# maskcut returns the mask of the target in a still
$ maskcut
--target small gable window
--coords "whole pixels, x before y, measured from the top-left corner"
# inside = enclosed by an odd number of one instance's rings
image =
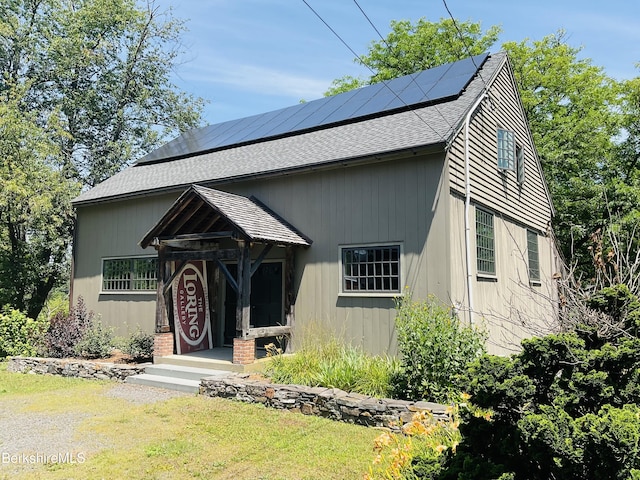
[[[502,129],[498,129],[497,138],[498,168],[504,170],[516,170],[516,155],[515,134],[513,131]]]

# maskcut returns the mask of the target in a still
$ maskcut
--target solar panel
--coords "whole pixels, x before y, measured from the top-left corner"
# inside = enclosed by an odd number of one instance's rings
[[[460,95],[489,55],[482,54],[455,62],[347,92],[270,112],[208,126],[186,132],[137,161],[138,165],[177,157],[181,157],[232,146],[306,131],[393,112],[399,109],[414,108],[423,104],[432,103]]]

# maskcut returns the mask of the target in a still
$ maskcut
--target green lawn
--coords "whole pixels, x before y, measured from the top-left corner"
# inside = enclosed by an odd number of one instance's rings
[[[25,466],[23,471],[8,471],[5,465],[0,465],[0,478],[85,479],[185,479],[189,478],[242,479],[361,479],[372,459],[372,445],[378,431],[299,414],[272,410],[259,406],[197,396],[180,397],[151,404],[136,405],[126,400],[104,395],[115,383],[46,376],[7,373],[5,364],[0,364],[0,414],[4,404],[17,414],[31,414],[37,418],[78,413],[83,419],[75,430],[75,443],[93,445],[93,451],[83,452],[78,447],[74,453],[86,455],[84,463]],[[34,435],[39,435],[35,424]]]

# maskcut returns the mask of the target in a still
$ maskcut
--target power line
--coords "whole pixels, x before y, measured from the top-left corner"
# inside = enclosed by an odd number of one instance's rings
[[[478,75],[482,81],[486,89],[487,83],[482,76],[481,72],[472,55],[469,48],[466,43],[463,35],[459,27],[457,22],[452,13],[448,5],[446,0],[442,0],[445,8],[447,12],[453,23],[454,27],[458,33],[461,40],[463,46],[467,54],[470,58],[478,73]]]
[[[389,44],[364,10],[360,5],[357,0],[353,0],[356,5],[360,11],[378,35],[384,44],[386,45],[388,50],[392,49]],[[444,76],[447,72],[445,71],[438,80],[438,82],[435,82],[429,90],[425,92],[420,84],[418,84],[414,76],[411,77],[412,83],[414,83],[418,88],[424,96],[426,98],[431,91],[435,86]],[[451,129],[455,128],[450,124],[447,118],[443,115],[436,105],[434,103],[434,107],[436,111],[442,118],[449,127]]]
[[[354,49],[350,47],[346,41],[342,38],[306,0],[302,0],[303,2],[316,16],[345,46],[360,62],[363,65],[375,76],[376,72],[372,68],[365,64],[360,55],[356,53]],[[441,134],[432,126],[428,123],[413,109],[388,85],[387,81],[382,80],[381,83],[406,107],[408,111],[412,112],[419,120],[429,128],[438,136]],[[448,122],[449,128],[453,128]],[[438,111],[436,106],[436,110]]]

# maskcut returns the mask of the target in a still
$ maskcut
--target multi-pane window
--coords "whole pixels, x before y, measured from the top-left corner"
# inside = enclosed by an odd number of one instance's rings
[[[347,293],[363,292],[368,293],[399,293],[401,288],[400,265],[400,245],[386,245],[382,246],[341,247],[342,275],[342,292]]]
[[[517,176],[517,180],[519,184],[523,183],[525,179],[525,166],[524,151],[521,146],[517,145],[516,148],[516,158]]]
[[[540,281],[540,265],[539,258],[538,237],[537,233],[527,229],[527,241],[528,261],[529,277],[530,281],[536,282]]]
[[[103,259],[102,291],[148,291],[155,290],[157,286],[157,259],[153,257],[140,258]]]
[[[516,170],[516,156],[515,135],[513,131],[502,129],[498,129],[497,136],[498,167],[501,169],[512,170]]]
[[[476,248],[477,272],[485,274],[495,275],[496,271],[495,258],[495,247],[494,230],[493,215],[486,211],[476,208]]]

